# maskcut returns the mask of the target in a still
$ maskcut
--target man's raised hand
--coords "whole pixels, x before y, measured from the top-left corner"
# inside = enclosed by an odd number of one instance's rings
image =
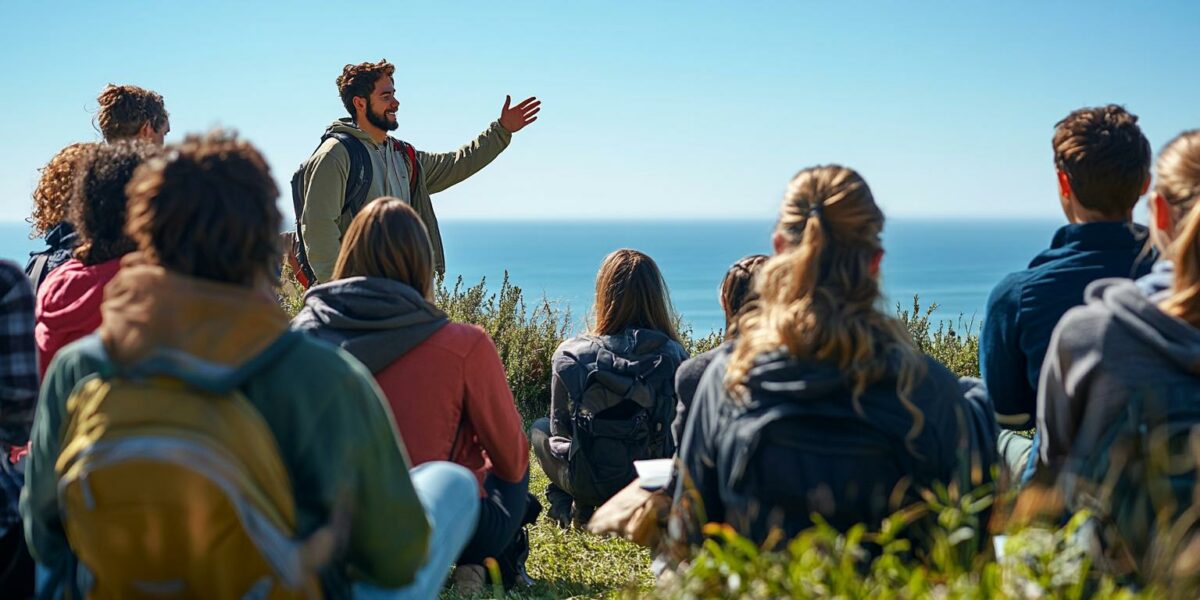
[[[514,133],[537,120],[536,114],[540,111],[540,101],[535,97],[528,98],[515,106],[511,106],[511,96],[507,96],[499,120],[500,124],[510,133]]]

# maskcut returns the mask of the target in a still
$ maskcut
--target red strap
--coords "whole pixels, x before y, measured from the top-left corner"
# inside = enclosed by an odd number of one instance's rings
[[[408,164],[410,187],[410,202],[414,200],[418,188],[417,175],[417,164],[414,146],[400,140],[392,139],[393,148],[397,150],[403,150],[407,156]]]

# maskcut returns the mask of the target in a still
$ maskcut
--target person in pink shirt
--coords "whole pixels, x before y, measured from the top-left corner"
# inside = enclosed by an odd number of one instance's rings
[[[75,191],[69,202],[67,217],[77,231],[79,242],[71,259],[48,274],[37,292],[36,307],[35,339],[38,350],[38,375],[43,377],[55,354],[66,345],[94,331],[101,323],[100,305],[103,299],[105,286],[119,271],[121,257],[135,249],[135,245],[125,232],[126,200],[125,188],[137,167],[159,152],[154,145],[143,141],[122,141],[110,144],[99,144],[89,148],[76,176]]]

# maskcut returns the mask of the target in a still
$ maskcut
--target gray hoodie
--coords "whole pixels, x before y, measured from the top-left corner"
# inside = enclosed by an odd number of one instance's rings
[[[1054,331],[1041,375],[1038,403],[1038,430],[1041,438],[1038,465],[1038,478],[1055,476],[1069,459],[1085,459],[1102,450],[1102,439],[1125,414],[1132,401],[1154,401],[1155,405],[1200,402],[1200,331],[1183,321],[1165,313],[1132,281],[1121,279],[1104,279],[1091,283],[1085,290],[1085,304],[1066,313]]]
[[[292,329],[307,332],[344,349],[369,368],[372,373],[377,373],[436,332],[450,321],[448,317],[410,286],[395,280],[375,277],[353,277],[315,286],[305,294],[304,307],[292,321]]]

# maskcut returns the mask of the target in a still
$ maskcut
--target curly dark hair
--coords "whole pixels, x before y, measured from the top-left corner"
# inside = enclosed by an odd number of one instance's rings
[[[362,63],[355,65],[346,64],[342,73],[337,79],[338,91],[345,108],[352,118],[356,116],[353,100],[356,97],[369,98],[378,79],[385,76],[390,78],[394,76],[395,67],[385,59],[381,59],[378,63]]]
[[[1149,142],[1137,124],[1138,117],[1119,105],[1111,104],[1106,106],[1082,108],[1074,111],[1057,123],[1053,139],[1055,166],[1068,177],[1073,194],[1084,207],[1107,215],[1122,216],[1135,206],[1150,176],[1151,150]]]
[[[40,177],[33,194],[33,212],[28,220],[32,225],[31,239],[43,237],[54,227],[68,218],[68,210],[76,185],[76,175],[94,143],[74,143],[60,150],[40,171]]]
[[[249,287],[274,276],[282,251],[279,239],[282,218],[276,204],[278,190],[266,162],[257,149],[234,133],[218,129],[204,135],[189,135],[180,144],[168,146],[166,154],[141,165],[128,186],[129,208],[127,231],[147,258],[171,271],[188,276]]]
[[[168,116],[162,96],[155,92],[133,85],[116,85],[110,83],[102,90],[97,99],[99,110],[96,117],[99,128],[105,140],[110,142],[135,137],[144,124],[148,122],[155,131],[161,130],[167,123]]]
[[[134,250],[136,246],[124,231],[127,201],[125,189],[137,167],[158,152],[157,146],[138,140],[123,140],[110,144],[97,144],[92,146],[81,164],[69,210],[69,218],[79,235],[80,243],[73,256],[86,265],[94,265],[120,257]]]

